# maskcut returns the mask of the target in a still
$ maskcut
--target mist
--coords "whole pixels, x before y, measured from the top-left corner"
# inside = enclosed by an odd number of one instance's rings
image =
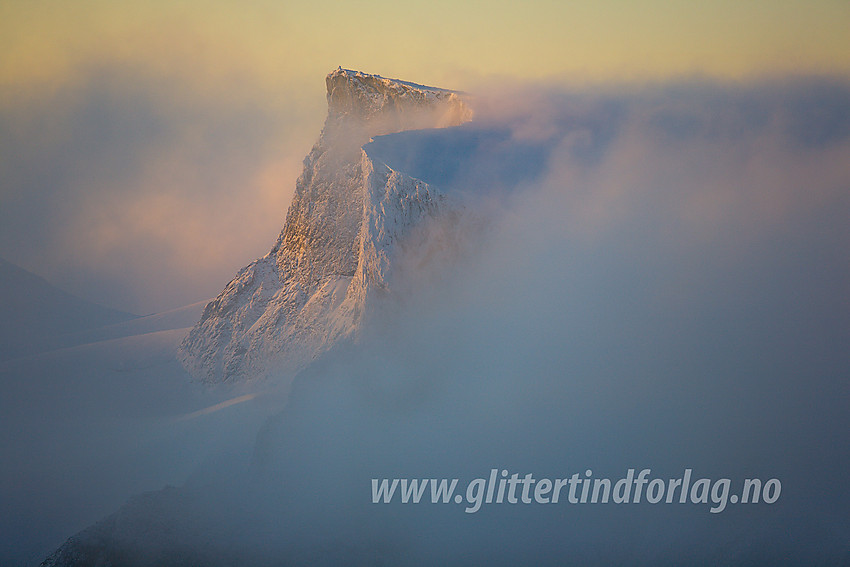
[[[142,315],[171,309],[212,297],[247,262],[266,253],[281,227],[303,159],[321,126],[323,107],[321,77],[312,85],[303,85],[297,80],[273,93],[258,81],[244,78],[225,87],[208,85],[191,74],[162,75],[143,66],[95,64],[80,67],[72,80],[2,92],[0,109],[0,255],[76,295],[107,306]]]
[[[452,236],[458,247],[441,263],[423,265],[416,251],[403,305],[388,319],[373,322],[374,335],[302,376],[286,409],[258,443],[263,495],[280,491],[268,514],[295,509],[309,519],[294,535],[283,529],[268,554],[307,553],[310,561],[334,563],[333,550],[344,549],[361,563],[416,564],[788,564],[846,562],[850,532],[845,513],[850,493],[842,484],[847,464],[848,330],[850,171],[850,92],[844,83],[823,79],[797,79],[733,86],[699,82],[657,85],[631,91],[589,92],[526,91],[484,101],[476,122],[454,130],[402,134],[376,140],[369,153],[424,179],[438,179],[447,189],[474,193],[463,201],[474,235],[458,238],[450,218],[423,231],[412,251]],[[774,505],[729,507],[716,517],[700,506],[487,505],[470,517],[457,505],[370,504],[371,478],[460,478],[462,484],[497,469],[552,478],[592,469],[595,475],[621,479],[629,468],[649,468],[661,478],[674,478],[688,467],[708,478],[780,478],[784,496]],[[456,155],[457,170],[434,156]],[[465,151],[444,150],[454,139]]]
[[[475,121],[457,128],[379,136],[366,150],[389,165],[438,186],[463,207],[461,214],[435,219],[409,237],[389,305],[372,315],[357,344],[336,347],[288,384],[284,376],[211,393],[186,386],[163,337],[156,398],[170,401],[165,407],[148,398],[133,427],[155,422],[166,437],[176,424],[203,424],[130,460],[136,482],[114,490],[154,489],[158,479],[176,486],[135,497],[117,512],[76,537],[87,555],[127,565],[202,563],[208,565],[656,564],[840,564],[848,560],[850,492],[847,488],[850,309],[850,86],[837,79],[804,77],[729,84],[698,80],[630,87],[558,88],[530,84],[477,97]],[[459,478],[462,485],[495,469],[559,479],[591,468],[595,477],[622,478],[628,469],[651,468],[653,477],[674,478],[690,467],[698,477],[780,479],[783,493],[775,504],[733,505],[714,515],[705,504],[485,505],[471,515],[460,504],[372,504],[371,478]],[[113,451],[145,433],[119,434],[92,443],[85,465],[109,475]],[[108,407],[119,394],[96,380],[78,381],[89,408]],[[249,393],[244,403],[190,420],[162,422]],[[61,428],[68,415],[38,412],[43,429]],[[77,452],[73,443],[50,447],[54,463]],[[19,370],[35,383],[62,370]],[[133,392],[151,378],[140,360]],[[94,429],[105,430],[116,418],[107,412]]]

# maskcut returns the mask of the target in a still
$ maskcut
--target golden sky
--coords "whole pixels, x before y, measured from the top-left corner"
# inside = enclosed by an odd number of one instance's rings
[[[139,64],[160,73],[186,73],[212,88],[246,76],[273,88],[326,73],[336,65],[463,88],[476,79],[491,76],[577,80],[641,80],[691,74],[725,77],[808,72],[850,75],[850,3],[845,0],[694,1],[643,1],[602,0],[591,2],[535,0],[525,2],[436,0],[408,2],[384,0],[359,1],[315,0],[309,2],[160,0],[121,3],[113,0],[7,0],[0,5],[0,75],[3,85],[68,79],[82,66],[109,63]]]

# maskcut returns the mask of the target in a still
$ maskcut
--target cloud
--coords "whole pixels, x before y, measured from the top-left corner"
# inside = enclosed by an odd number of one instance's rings
[[[466,199],[468,225],[434,225],[415,237],[456,238],[455,252],[429,264],[410,258],[406,294],[395,312],[376,317],[358,345],[334,351],[299,377],[284,408],[260,431],[247,477],[233,461],[216,466],[217,480],[196,479],[181,490],[167,490],[133,501],[109,522],[155,526],[140,539],[130,532],[107,529],[114,547],[141,559],[179,553],[205,560],[271,564],[283,557],[311,564],[359,563],[632,564],[829,562],[846,555],[846,430],[848,300],[848,137],[839,127],[801,126],[805,116],[831,114],[839,124],[850,101],[846,84],[826,84],[830,97],[812,96],[825,82],[803,79],[777,85],[664,84],[633,91],[560,92],[542,89],[493,101],[477,124],[436,132],[405,133],[376,140],[373,151],[442,181],[448,190],[468,190],[488,206]],[[477,478],[496,468],[557,478],[592,468],[596,476],[619,478],[631,467],[674,478],[686,468],[711,478],[779,478],[783,487],[781,504],[731,507],[716,517],[698,506],[490,506],[471,516],[455,505],[373,505],[369,499],[371,478]],[[444,170],[430,158],[453,138],[463,149],[455,169]],[[493,166],[519,173],[494,186]]]
[[[249,82],[239,82],[228,92],[204,92],[192,81],[169,80],[141,69],[108,67],[91,69],[56,90],[38,93],[30,100],[7,101],[0,111],[3,148],[0,166],[3,187],[0,238],[1,254],[89,299],[139,312],[162,310],[213,295],[241,265],[265,253],[281,227],[303,156],[321,124],[320,100],[315,108],[273,106],[268,103],[266,90]]]
[[[500,156],[547,165],[542,174],[523,175],[494,191],[499,207],[468,211],[489,220],[462,254],[431,273],[420,274],[399,314],[377,322],[372,338],[321,363],[299,379],[288,407],[264,431],[258,444],[259,493],[274,495],[260,508],[270,515],[293,512],[304,519],[297,536],[279,531],[271,554],[305,549],[297,543],[301,530],[320,547],[350,546],[365,557],[374,552],[394,563],[427,564],[450,562],[564,564],[679,564],[685,562],[760,563],[826,561],[844,557],[848,531],[841,512],[850,498],[840,473],[846,463],[847,338],[850,228],[850,136],[841,125],[850,103],[850,87],[841,81],[797,79],[748,85],[701,83],[664,84],[624,91],[510,93],[476,124],[456,131],[467,144],[462,170],[442,178],[449,188],[479,182],[475,195],[493,191],[489,172]],[[778,477],[787,489],[781,507],[732,508],[720,520],[693,507],[492,507],[470,519],[457,506],[368,505],[370,478],[476,478],[503,467],[515,472],[554,476],[591,469],[597,474],[622,475],[628,467],[651,468],[661,477],[673,477],[687,466],[716,478]],[[445,132],[391,136],[380,151],[400,162],[453,135]],[[430,175],[427,164],[408,162]]]
[[[243,455],[202,462],[184,486],[141,496],[85,535],[143,562],[182,555],[204,564],[350,563],[431,564],[540,564],[825,563],[843,560],[847,547],[847,400],[850,225],[850,136],[845,127],[850,88],[839,80],[802,78],[736,85],[699,82],[569,90],[527,85],[509,92],[494,91],[479,105],[478,123],[434,132],[409,132],[376,139],[370,150],[458,196],[466,193],[464,225],[442,219],[414,234],[425,247],[453,239],[454,246],[426,262],[417,251],[405,258],[404,301],[375,318],[359,344],[333,352],[296,379],[285,403],[263,383],[189,405],[169,393],[171,374],[156,375],[157,394],[177,417],[231,399],[245,402],[194,419],[170,422],[193,431],[164,432],[170,453],[153,449],[134,473],[150,482],[175,454],[196,455],[198,438],[212,445],[252,436],[257,411],[280,410],[260,428],[249,462]],[[781,479],[783,495],[775,505],[732,506],[717,516],[696,505],[489,506],[470,516],[454,505],[373,505],[369,493],[371,478],[485,478],[492,467],[556,478],[591,469],[596,476],[621,477],[628,468],[649,468],[660,477],[677,477],[688,466],[702,477]],[[169,239],[179,200],[195,198],[206,184],[225,195],[215,179],[170,185],[169,160],[152,148],[140,164],[157,189],[118,198],[141,206],[119,211],[119,228]],[[108,472],[113,436],[90,449],[93,469]],[[93,387],[85,408],[112,407],[110,395]],[[98,388],[120,388],[108,373],[95,375]],[[131,377],[136,389],[146,380],[143,368]],[[33,377],[20,383],[41,396]]]

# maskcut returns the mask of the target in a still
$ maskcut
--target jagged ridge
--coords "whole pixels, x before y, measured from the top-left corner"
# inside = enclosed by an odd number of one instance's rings
[[[282,232],[269,254],[245,267],[205,309],[202,317],[180,345],[181,362],[195,378],[209,382],[233,381],[265,375],[271,371],[291,375],[339,341],[355,338],[371,298],[387,292],[394,255],[401,240],[424,218],[437,215],[446,208],[446,198],[434,188],[372,160],[362,148],[372,137],[405,130],[459,125],[471,117],[470,109],[459,93],[339,68],[327,76],[328,116],[319,139],[306,158]]]

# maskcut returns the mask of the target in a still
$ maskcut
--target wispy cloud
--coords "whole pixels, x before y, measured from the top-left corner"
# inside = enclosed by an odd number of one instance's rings
[[[322,123],[321,99],[313,109],[268,105],[266,92],[247,83],[234,84],[231,92],[210,94],[178,81],[160,84],[154,75],[114,69],[99,69],[54,92],[44,92],[32,100],[0,107],[2,200],[0,254],[88,298],[142,313],[169,308],[213,295],[241,265],[267,252],[282,224],[304,156]]]
[[[405,256],[405,296],[388,315],[377,314],[357,345],[336,350],[296,379],[283,409],[260,429],[251,453],[202,463],[185,488],[165,490],[134,500],[116,516],[128,531],[115,533],[112,545],[141,557],[178,552],[207,564],[239,557],[247,564],[276,564],[283,556],[318,565],[381,558],[397,564],[504,563],[564,564],[805,563],[835,562],[846,556],[846,507],[848,359],[850,208],[850,88],[841,80],[801,78],[771,83],[721,84],[706,81],[580,90],[526,86],[481,102],[478,123],[439,132],[413,132],[377,140],[373,150],[443,184],[444,190],[472,193],[464,203],[475,226],[448,222],[414,234],[424,246],[449,238],[459,245],[430,263]],[[686,466],[707,477],[779,478],[784,492],[777,505],[727,509],[720,519],[691,507],[498,507],[480,511],[473,520],[453,506],[383,507],[369,504],[371,478],[472,478],[486,475],[493,466],[555,478],[586,468],[612,478],[630,467],[647,467],[660,477],[678,477]],[[211,417],[168,422],[194,433],[183,437],[162,433],[171,443],[132,468],[134,473],[155,479],[179,448],[222,443],[212,431],[253,441],[258,408],[269,411],[282,397],[256,396],[250,383],[234,398],[172,401],[173,414]],[[91,463],[76,454],[68,461],[108,474],[115,450],[111,396],[122,396],[122,410],[139,404],[107,372],[90,385],[84,380],[60,381],[90,408],[100,434],[89,441]],[[141,203],[137,213],[105,207],[141,232],[169,237],[176,200],[198,196],[144,170],[169,190],[119,194],[117,203]],[[153,393],[136,374],[125,378],[156,409],[176,383],[174,367]],[[16,382],[42,400],[38,380],[61,382],[52,374]],[[76,448],[62,443],[48,455],[52,463]],[[54,407],[73,414],[64,397],[55,397]],[[151,161],[180,173],[181,167],[163,158]]]

